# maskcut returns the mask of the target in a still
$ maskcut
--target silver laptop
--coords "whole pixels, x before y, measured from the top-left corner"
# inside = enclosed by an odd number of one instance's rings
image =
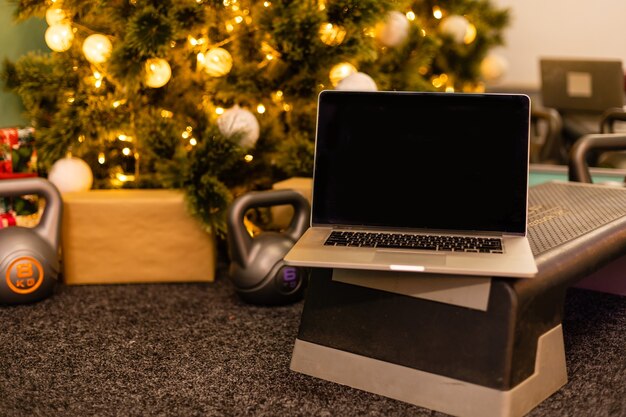
[[[364,92],[331,90],[319,94],[312,194],[311,225],[284,257],[286,263],[294,266],[422,272],[467,275],[518,277],[533,277],[537,270],[526,233],[527,217],[530,98],[521,94],[484,94],[417,92]]]
[[[554,108],[563,112],[594,113],[598,116],[607,109],[624,106],[624,70],[620,59],[582,59],[540,58],[540,65],[542,102],[544,106]]]

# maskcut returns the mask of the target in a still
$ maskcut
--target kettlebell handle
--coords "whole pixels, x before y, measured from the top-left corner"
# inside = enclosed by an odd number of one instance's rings
[[[273,206],[280,205],[290,205],[294,208],[294,213],[289,224],[281,234],[287,237],[295,242],[304,232],[309,227],[310,209],[310,205],[307,199],[295,190],[289,189],[276,189],[278,190],[255,191],[251,191],[236,198],[233,202],[227,218],[227,224],[228,232],[232,234],[237,233],[236,239],[234,235],[229,239],[230,251],[233,261],[241,265],[246,264],[246,259],[252,245],[252,238],[245,228],[244,219],[246,212],[252,208]]]
[[[33,194],[43,197],[46,201],[46,205],[38,223],[32,230],[51,245],[54,248],[58,248],[60,241],[60,227],[62,211],[62,198],[60,193],[56,187],[49,181],[43,178],[37,177],[27,178],[0,180],[0,197],[15,197]]]

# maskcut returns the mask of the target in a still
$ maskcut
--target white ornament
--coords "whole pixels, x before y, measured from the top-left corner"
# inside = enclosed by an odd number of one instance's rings
[[[385,46],[392,47],[398,46],[407,39],[410,25],[406,15],[398,11],[390,11],[386,16],[385,21],[377,26],[376,36],[380,43]]]
[[[446,17],[440,22],[440,26],[439,28],[442,33],[449,36],[457,43],[463,43],[466,35],[468,31],[470,25],[468,21],[465,17],[458,15],[451,15]]]
[[[45,18],[49,26],[52,26],[56,24],[61,23],[67,19],[66,12],[62,9],[60,5],[53,5],[46,11]]]
[[[169,64],[165,59],[157,58],[151,58],[146,61],[145,66],[145,83],[148,87],[155,88],[159,88],[165,85],[170,80],[171,76],[171,68]]]
[[[236,105],[225,111],[217,120],[217,124],[220,131],[224,136],[229,137],[235,135],[239,135],[239,146],[245,149],[250,149],[255,145],[260,135],[260,127],[258,121],[252,112]]]
[[[70,156],[56,161],[52,166],[48,174],[48,180],[54,184],[58,188],[60,192],[67,192],[86,191],[91,188],[93,181],[93,176],[92,171],[88,164],[83,160],[79,158]]]
[[[74,36],[72,26],[68,23],[58,23],[47,28],[44,35],[46,44],[54,51],[59,52],[67,51],[71,47]]]
[[[376,84],[374,80],[368,75],[364,73],[360,72],[356,72],[342,79],[336,86],[336,90],[369,91],[377,91],[378,89]]]
[[[497,81],[507,72],[509,65],[508,61],[500,55],[495,53],[489,53],[481,62],[480,67],[480,71],[482,78],[486,81]]]
[[[92,34],[85,39],[82,46],[82,50],[87,60],[94,64],[104,63],[109,57],[112,49],[112,45],[109,39],[105,35],[99,34]]]

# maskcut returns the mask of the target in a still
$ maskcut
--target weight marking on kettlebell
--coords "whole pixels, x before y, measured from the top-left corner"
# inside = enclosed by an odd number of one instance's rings
[[[44,275],[43,267],[39,261],[32,257],[28,256],[23,256],[14,260],[9,266],[6,273],[6,280],[7,284],[12,291],[19,294],[28,294],[33,292],[39,288],[43,281]]]

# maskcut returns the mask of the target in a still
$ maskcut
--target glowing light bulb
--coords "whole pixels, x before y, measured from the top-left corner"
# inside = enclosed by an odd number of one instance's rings
[[[433,15],[436,19],[440,19],[443,17],[443,13],[441,9],[437,6],[434,6],[433,9]]]
[[[74,37],[72,26],[68,23],[59,23],[49,27],[45,32],[45,42],[53,51],[60,52],[66,51],[71,47]]]
[[[260,115],[261,114],[265,113],[266,109],[264,105],[263,104],[259,104],[257,107],[257,111]]]
[[[101,34],[94,34],[87,37],[83,43],[82,50],[87,60],[94,64],[104,63],[109,57],[112,49],[112,45],[109,39],[105,36]]]
[[[106,160],[103,152],[100,152],[98,155],[98,163],[102,165],[103,164],[104,164]]]
[[[159,88],[165,85],[170,80],[171,76],[171,68],[169,64],[165,59],[157,58],[151,58],[146,61],[145,66],[145,82],[148,87],[155,88]]]

